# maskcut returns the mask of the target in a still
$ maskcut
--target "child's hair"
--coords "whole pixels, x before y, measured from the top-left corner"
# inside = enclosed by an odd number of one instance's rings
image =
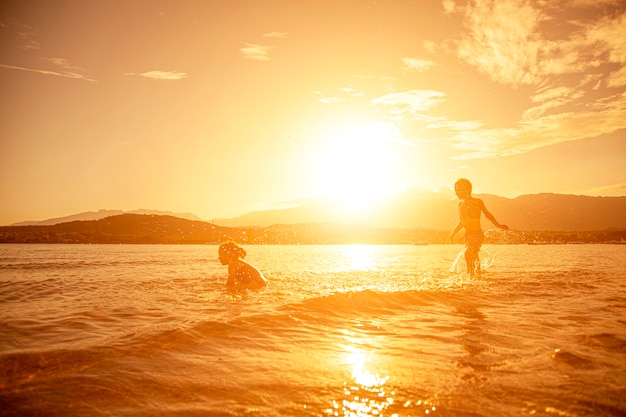
[[[455,190],[458,189],[466,189],[470,191],[470,193],[472,189],[472,185],[470,181],[464,178],[461,178],[457,180],[455,184]]]
[[[244,258],[246,256],[246,252],[243,248],[238,245],[233,241],[226,241],[220,245],[219,250],[220,253],[229,254],[234,254],[238,257],[240,258]]]

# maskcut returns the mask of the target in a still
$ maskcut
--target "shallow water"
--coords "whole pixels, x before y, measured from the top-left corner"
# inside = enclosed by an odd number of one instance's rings
[[[396,246],[247,246],[247,260],[263,271],[272,284],[262,291],[238,294],[225,292],[226,268],[217,263],[217,246],[137,245],[0,245],[0,415],[127,416],[249,416],[309,415],[314,416],[508,416],[531,415],[570,416],[626,416],[626,245],[486,245],[481,255],[494,263],[476,279],[450,271],[461,245]]]

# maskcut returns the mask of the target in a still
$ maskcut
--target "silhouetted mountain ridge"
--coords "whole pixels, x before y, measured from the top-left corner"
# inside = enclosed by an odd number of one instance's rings
[[[202,221],[194,221],[166,215],[127,214],[127,213],[96,220],[79,220],[51,225],[5,226],[0,228],[0,242],[11,243],[214,243],[231,239],[239,241],[245,241],[246,230],[218,226]]]
[[[331,203],[322,200],[305,202],[299,206],[288,209],[256,211],[232,219],[215,219],[214,223],[226,226],[253,226],[266,227],[273,224],[288,224],[336,222],[340,223],[353,222],[374,227],[403,228],[451,229],[458,220],[458,201],[450,191],[435,192],[413,189],[380,202],[370,213],[361,217],[353,217],[336,209]],[[474,196],[483,200],[488,208],[500,222],[516,230],[537,230],[570,231],[599,230],[610,228],[626,228],[626,197],[599,197],[545,193],[524,195],[512,199],[488,194]],[[483,220],[483,225],[487,228],[491,227],[487,220]]]
[[[201,220],[199,217],[191,213],[175,213],[167,211],[140,209],[130,211],[99,209],[101,210],[84,212],[72,215],[55,218],[39,221],[25,221],[13,224],[10,226],[26,226],[37,225],[44,226],[75,221],[81,221],[98,220],[103,218],[125,214],[165,215],[173,216],[190,220]]]
[[[12,227],[23,227],[19,233],[30,233],[28,227],[50,227],[58,223],[63,234],[72,233],[81,228],[87,234],[93,231],[100,236],[130,236],[131,231],[135,236],[124,241],[147,241],[149,235],[153,241],[186,242],[167,229],[187,217],[186,221],[197,222],[195,227],[206,231],[209,224],[214,231],[220,228],[256,231],[263,229],[268,233],[267,237],[258,237],[259,241],[283,241],[285,236],[292,236],[288,239],[298,241],[298,236],[309,235],[308,241],[326,241],[332,233],[328,225],[332,225],[339,230],[341,225],[360,225],[360,230],[371,229],[416,229],[449,231],[458,221],[458,201],[450,190],[437,192],[416,189],[412,189],[379,202],[367,215],[356,217],[347,212],[343,212],[329,201],[321,200],[307,200],[294,207],[283,209],[256,211],[231,219],[215,219],[212,224],[201,221],[196,215],[149,210],[137,210],[133,212],[124,212],[120,210],[102,210],[36,222],[25,222],[3,227],[5,231]],[[500,222],[515,230],[530,231],[594,231],[612,228],[626,229],[626,197],[598,197],[542,193],[543,194],[524,195],[511,199],[493,195],[478,195]],[[133,219],[128,215],[143,216],[127,223],[128,231],[121,227],[114,232],[103,229],[105,223],[90,223],[109,218],[108,222],[117,222],[121,219]],[[169,218],[168,225],[152,226],[142,231],[132,231],[139,219],[146,224],[146,218]],[[203,242],[217,241],[220,235],[203,234],[200,239],[192,229],[182,234]],[[492,227],[488,220],[483,219],[483,227],[487,229]],[[33,229],[32,233],[46,233],[46,229]],[[314,233],[325,233],[326,237],[314,238]],[[282,237],[269,236],[277,230]],[[137,239],[142,232],[145,238]],[[156,233],[159,226],[163,233]],[[271,227],[290,225],[294,227]],[[240,232],[230,231],[236,236]]]
[[[444,243],[448,234],[448,230],[415,229],[407,228],[379,228],[355,224],[326,223],[273,225],[268,227],[253,227],[231,228],[200,221],[193,221],[170,216],[123,214],[98,220],[69,222],[46,226],[0,226],[0,243],[25,243],[154,244],[216,244],[228,240],[234,240],[243,244],[411,244]],[[601,231],[577,232],[558,232],[524,231],[488,233],[486,237],[486,243],[505,243],[509,244],[530,243],[626,243],[626,229],[608,229]]]

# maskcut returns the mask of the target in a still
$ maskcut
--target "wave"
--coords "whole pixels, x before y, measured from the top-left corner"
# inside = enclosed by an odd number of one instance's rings
[[[122,352],[148,356],[162,350],[185,351],[211,340],[215,346],[246,345],[260,341],[265,337],[283,337],[288,340],[297,333],[319,331],[320,326],[334,326],[337,322],[356,317],[394,315],[441,302],[443,297],[449,300],[457,296],[428,292],[414,291],[384,292],[365,290],[357,292],[337,293],[326,296],[315,297],[284,305],[273,310],[230,318],[223,316],[219,319],[210,319],[195,323],[172,323],[173,328],[163,327],[154,327],[140,331],[132,331],[108,339],[104,336],[97,338],[97,345],[61,349],[38,347],[38,350],[3,354],[0,366],[0,379],[6,380],[11,374],[33,375],[48,371],[61,372],[60,366],[75,368],[88,367],[108,356],[117,356]],[[105,326],[104,317],[92,316],[86,317],[74,317],[72,327],[76,328],[76,322],[90,322],[94,326]]]
[[[306,313],[330,316],[343,316],[355,314],[392,314],[431,304],[438,298],[445,297],[445,294],[437,294],[433,292],[412,290],[395,292],[381,292],[369,289],[355,292],[336,293],[326,296],[310,298],[296,304],[289,304],[283,307],[283,311],[294,313]]]

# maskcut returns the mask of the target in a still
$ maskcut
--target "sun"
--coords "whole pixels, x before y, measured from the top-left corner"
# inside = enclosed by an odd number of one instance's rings
[[[334,126],[325,139],[326,146],[319,156],[317,172],[319,184],[324,197],[333,201],[335,205],[349,215],[364,215],[371,211],[381,199],[400,191],[403,183],[398,176],[400,160],[397,154],[399,150],[396,141],[398,133],[394,123],[378,121],[363,123],[346,123],[341,126]]]

